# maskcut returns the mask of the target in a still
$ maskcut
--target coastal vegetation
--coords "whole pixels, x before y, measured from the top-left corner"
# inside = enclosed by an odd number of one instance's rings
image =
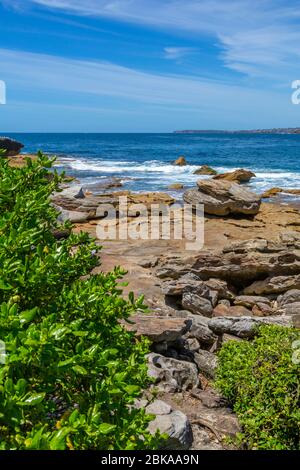
[[[241,342],[231,341],[224,345],[219,353],[219,367],[217,373],[216,385],[224,396],[233,407],[238,416],[244,432],[239,437],[241,442],[246,444],[247,448],[262,450],[300,450],[300,392],[299,388],[300,380],[299,355],[293,348],[293,344],[300,346],[299,334],[296,330],[273,325],[260,327],[259,334],[252,342],[246,341]]]
[[[5,158],[0,158],[0,338],[5,351],[1,356],[0,373],[0,449],[49,449],[53,450],[76,449],[151,449],[157,447],[157,436],[152,436],[146,429],[152,417],[146,416],[144,409],[137,409],[132,405],[149,383],[145,356],[148,350],[147,340],[138,340],[119,323],[127,320],[134,311],[144,309],[142,298],[135,300],[132,293],[127,300],[122,296],[118,281],[125,273],[118,267],[108,274],[100,273],[91,275],[91,271],[99,264],[98,247],[85,233],[59,236],[70,231],[70,225],[61,226],[58,221],[58,211],[51,205],[50,196],[64,179],[55,172],[48,173],[53,161],[39,153],[36,162],[28,159],[24,168],[11,168]]]

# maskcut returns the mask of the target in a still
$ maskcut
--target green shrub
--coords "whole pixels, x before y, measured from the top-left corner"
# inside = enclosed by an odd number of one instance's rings
[[[232,405],[240,420],[243,429],[242,440],[249,448],[256,449],[281,450],[300,450],[300,365],[291,359],[295,353],[293,349],[293,342],[299,339],[299,332],[293,329],[275,326],[264,326],[259,329],[259,335],[251,342],[238,342],[232,341],[225,344],[219,352],[219,366],[217,372],[216,386]]]
[[[124,273],[118,268],[107,274],[90,275],[92,269],[98,265],[98,248],[87,234],[71,235],[66,239],[56,241],[53,230],[58,228],[57,211],[50,205],[49,198],[62,179],[55,173],[49,178],[49,169],[54,163],[40,153],[36,162],[28,159],[25,168],[11,169],[6,160],[0,158],[0,338],[6,346],[6,363],[0,365],[0,449],[151,449],[157,446],[158,436],[152,437],[146,430],[150,419],[143,410],[138,410],[131,406],[149,382],[145,356],[148,350],[147,341],[138,341],[120,325],[120,320],[128,318],[137,308],[144,309],[142,299],[134,300],[133,295],[127,300],[122,297],[118,282]]]

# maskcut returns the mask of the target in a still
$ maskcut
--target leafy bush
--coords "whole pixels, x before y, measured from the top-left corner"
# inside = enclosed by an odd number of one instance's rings
[[[124,274],[119,267],[107,274],[90,275],[91,270],[98,265],[98,247],[83,233],[57,241],[53,231],[59,228],[56,210],[50,205],[49,197],[63,179],[54,172],[49,178],[49,169],[54,163],[40,153],[36,162],[28,159],[25,168],[11,169],[6,160],[0,158],[0,338],[6,346],[6,363],[0,365],[0,449],[151,449],[157,446],[157,436],[153,437],[146,430],[150,419],[143,410],[137,410],[131,405],[148,383],[145,355],[149,349],[146,341],[138,341],[120,325],[120,320],[127,319],[138,308],[144,308],[141,298],[135,301],[132,295],[124,299],[118,286],[118,279]]]
[[[239,418],[243,428],[242,440],[249,448],[256,449],[281,450],[299,450],[300,446],[300,365],[295,363],[292,359],[295,352],[292,345],[295,340],[299,339],[299,332],[293,329],[274,326],[264,326],[259,329],[259,335],[251,342],[238,342],[232,341],[225,344],[219,353],[219,364],[217,375],[216,386],[232,405]]]

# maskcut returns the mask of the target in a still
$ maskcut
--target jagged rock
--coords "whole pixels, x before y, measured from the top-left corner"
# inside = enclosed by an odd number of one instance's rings
[[[15,156],[19,154],[21,149],[25,146],[23,144],[13,139],[6,137],[0,137],[0,149],[5,151],[4,155],[7,156]]]
[[[83,188],[80,188],[79,192],[73,197],[76,199],[85,199],[85,195],[83,191]]]
[[[186,160],[184,156],[180,156],[179,158],[174,161],[174,165],[180,166],[184,166],[188,164],[187,163]]]
[[[261,201],[260,197],[247,189],[243,188],[238,184],[227,181],[217,181],[208,179],[210,180],[201,180],[197,182],[198,188],[189,190],[184,193],[184,202],[191,204],[204,204],[204,212],[207,214],[219,216],[227,216],[231,214],[235,214],[254,215],[258,213]]]
[[[199,371],[209,378],[214,378],[216,369],[217,367],[217,359],[216,355],[211,352],[204,350],[198,350],[200,351],[194,353],[194,361],[198,367]]]
[[[284,307],[285,305],[297,302],[300,302],[300,289],[293,289],[289,290],[282,295],[281,295],[277,298],[278,306],[280,307]]]
[[[192,324],[192,320],[184,318],[176,318],[152,316],[151,315],[140,315],[135,315],[130,317],[130,323],[124,321],[122,323],[128,331],[134,331],[137,337],[145,336],[151,341],[155,343],[164,343],[162,342],[170,343],[174,342],[188,332]]]
[[[202,297],[198,289],[189,288],[186,292],[186,290],[183,291],[182,300],[182,307],[187,310],[192,312],[193,314],[206,316],[211,317],[213,309],[212,303],[208,298]]]
[[[168,357],[165,357],[156,353],[150,353],[148,356],[148,365],[149,375],[155,379],[156,383],[156,387],[166,392],[176,392],[196,388],[199,384],[199,379],[196,365],[186,361],[182,361]]]
[[[244,183],[249,182],[251,178],[256,177],[256,175],[252,172],[248,170],[240,169],[239,169],[232,172],[225,173],[214,176],[214,179],[219,180],[223,180],[230,181],[238,183]]]
[[[188,450],[191,446],[193,442],[193,435],[190,423],[186,415],[177,410],[173,411],[171,407],[157,399],[153,404],[148,406],[146,409],[148,413],[156,415],[155,419],[151,421],[148,427],[149,432],[154,435],[158,429],[161,434],[165,434],[169,437],[162,443],[161,449],[174,450]],[[163,413],[161,411],[169,409],[168,413]],[[159,405],[155,404],[160,401]],[[159,413],[154,412],[159,410]]]
[[[255,336],[257,327],[262,324],[272,324],[287,327],[292,327],[292,317],[283,315],[278,316],[260,317],[241,317],[237,318],[233,317],[222,317],[211,319],[208,324],[209,328],[216,334],[221,335],[225,333],[237,336],[241,338],[252,338]]]
[[[267,279],[260,281],[256,281],[249,286],[244,289],[243,293],[247,295],[280,294],[292,289],[300,289],[300,274],[295,276],[284,276],[268,277]]]
[[[213,291],[216,291],[218,294],[218,299],[225,299],[232,300],[235,298],[235,294],[233,292],[228,286],[227,282],[223,280],[211,278],[204,282],[207,287]]]
[[[235,306],[236,305],[240,305],[249,308],[253,308],[255,305],[260,304],[270,305],[270,301],[267,297],[257,296],[252,296],[240,295],[242,296],[237,296],[234,301]]]
[[[208,165],[204,165],[194,171],[193,174],[198,175],[217,175],[217,171],[209,166]]]
[[[192,324],[190,329],[184,338],[195,338],[203,345],[212,345],[217,341],[217,337],[208,326],[209,318],[204,316],[196,315],[189,313],[188,318],[192,319]]]

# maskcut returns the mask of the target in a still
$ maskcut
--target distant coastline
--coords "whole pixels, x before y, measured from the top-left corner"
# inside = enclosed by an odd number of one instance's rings
[[[209,133],[214,134],[266,134],[300,134],[300,127],[298,128],[279,128],[265,129],[243,130],[179,130],[172,132],[175,134],[205,134]]]

